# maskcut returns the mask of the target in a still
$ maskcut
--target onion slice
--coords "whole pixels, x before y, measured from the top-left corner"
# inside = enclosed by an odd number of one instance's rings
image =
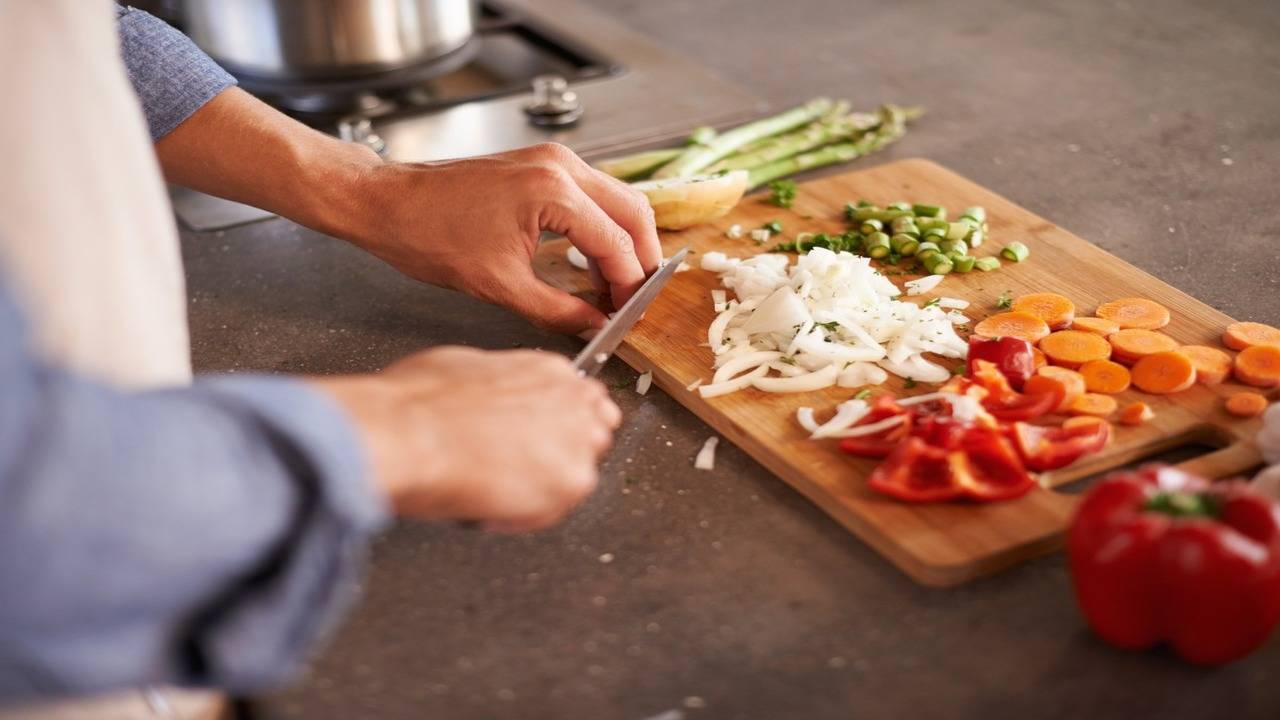
[[[714,436],[707,439],[697,454],[694,463],[695,469],[710,471],[714,469],[715,463],[715,452],[720,439]]]
[[[646,395],[652,384],[652,371],[648,371],[638,376],[636,387],[636,392],[641,395]]]
[[[768,370],[768,365],[762,365],[747,373],[723,382],[702,385],[697,388],[701,397],[709,398],[731,393],[751,386],[753,381],[765,375]]]

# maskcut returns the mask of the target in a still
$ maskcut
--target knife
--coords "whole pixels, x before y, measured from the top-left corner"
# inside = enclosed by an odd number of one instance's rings
[[[650,276],[637,291],[612,317],[575,358],[573,365],[582,376],[595,376],[612,355],[629,331],[644,313],[648,306],[674,274],[690,249],[686,246],[668,259],[665,264]]]

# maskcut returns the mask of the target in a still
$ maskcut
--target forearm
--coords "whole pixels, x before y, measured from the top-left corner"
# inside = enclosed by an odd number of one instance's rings
[[[364,214],[369,200],[361,189],[371,169],[384,163],[371,149],[322,134],[286,116],[238,88],[229,88],[212,99],[155,144],[161,166],[168,182],[269,210],[326,234],[353,240],[355,218]]]
[[[248,379],[143,393],[121,393],[75,377],[34,358],[24,348],[16,313],[0,289],[0,386],[0,701],[100,691],[152,682],[215,684],[236,688],[256,687],[289,675],[348,598],[360,567],[358,553],[385,513],[380,494],[368,484],[364,455],[343,413],[324,396],[293,382]]]

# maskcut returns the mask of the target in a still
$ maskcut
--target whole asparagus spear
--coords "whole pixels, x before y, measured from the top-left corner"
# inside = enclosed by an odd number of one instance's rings
[[[880,149],[899,139],[905,132],[905,115],[903,109],[893,106],[885,106],[880,109],[881,122],[876,129],[865,133],[855,141],[828,145],[815,150],[749,169],[749,189],[755,189],[773,180],[810,169],[852,160]]]
[[[850,110],[850,103],[842,100],[837,102],[825,113],[808,124],[791,132],[798,133],[810,128],[817,124],[833,120],[847,115]],[[727,157],[732,157],[741,154],[754,152],[759,149],[776,141],[783,137],[787,137],[790,133],[782,135],[766,136],[741,146]]]
[[[695,146],[687,149],[680,155],[653,173],[655,179],[692,176],[743,146],[760,138],[778,134],[806,124],[827,112],[832,106],[831,99],[819,98],[775,116],[747,124],[720,134],[705,145]]]
[[[641,179],[657,168],[666,164],[685,151],[681,148],[668,148],[641,152],[635,154],[602,160],[596,163],[596,168],[616,178],[623,180]]]
[[[855,139],[862,133],[879,125],[881,118],[877,113],[855,113],[843,117],[817,121],[800,130],[777,137],[759,146],[753,151],[732,155],[709,168],[708,172],[723,170],[750,169],[805,152],[828,144]]]

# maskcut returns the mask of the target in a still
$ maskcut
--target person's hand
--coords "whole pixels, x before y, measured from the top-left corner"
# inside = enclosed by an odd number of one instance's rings
[[[519,533],[554,524],[593,490],[597,481],[597,462],[609,446],[622,415],[598,381],[580,378],[565,358],[533,351],[487,352],[450,346],[414,354],[377,375],[314,379],[315,385],[337,399],[357,425],[370,455],[374,476],[398,514],[431,519],[480,520],[490,530]]]
[[[562,145],[544,144],[496,155],[432,163],[386,163],[369,168],[358,183],[363,211],[352,221],[350,239],[413,278],[460,291],[513,310],[541,326],[570,334],[602,327],[605,316],[589,303],[542,283],[533,274],[531,263],[542,230],[563,234],[596,265],[617,308],[633,294],[662,259],[652,211],[643,195],[620,181],[594,169]]]

